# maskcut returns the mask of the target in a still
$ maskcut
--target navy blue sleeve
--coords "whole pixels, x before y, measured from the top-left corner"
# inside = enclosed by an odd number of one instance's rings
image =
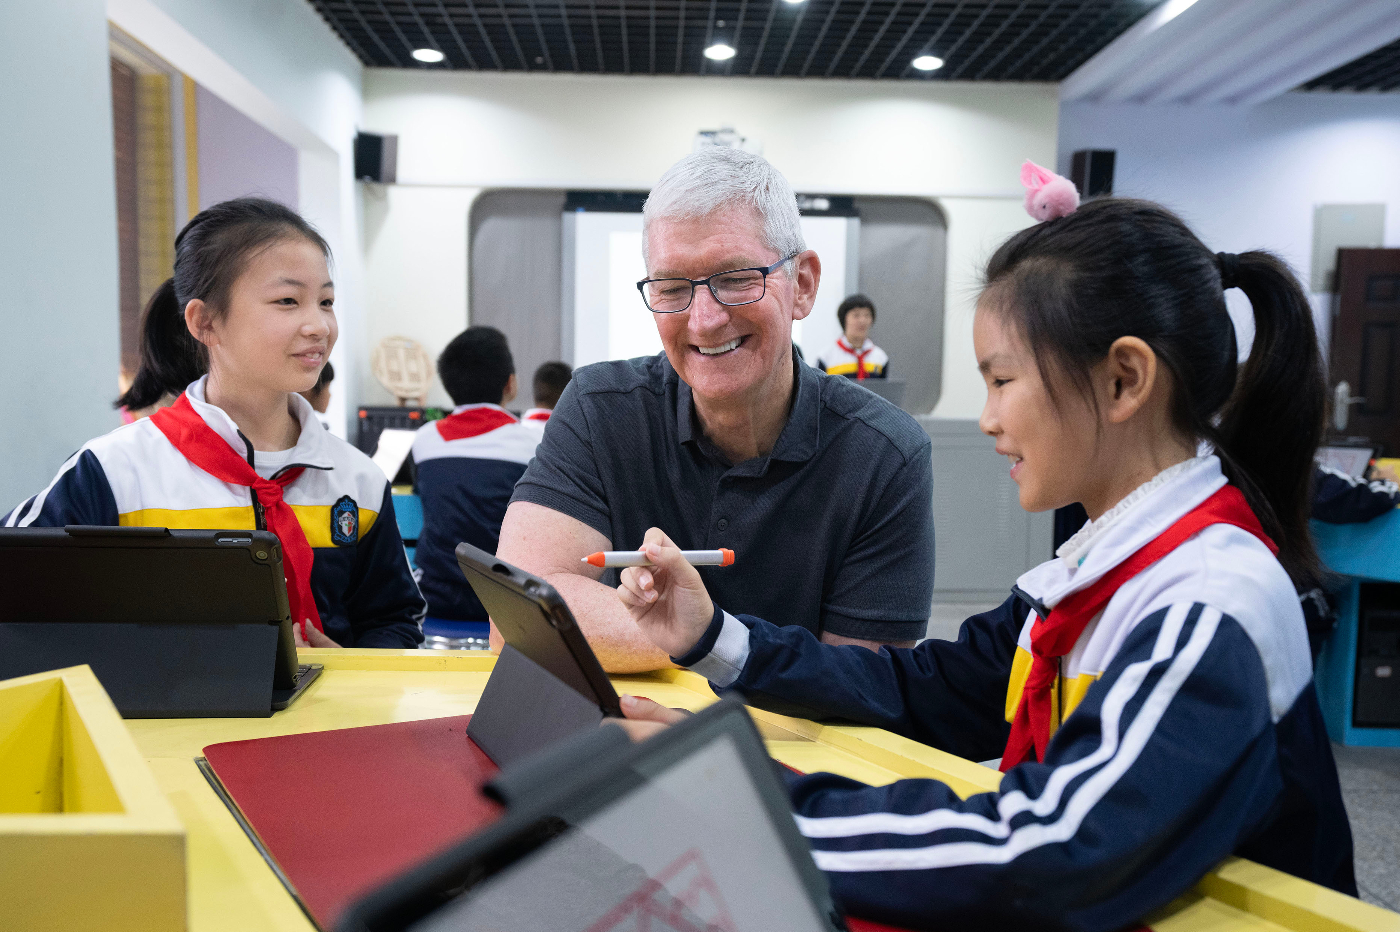
[[[1382,515],[1395,508],[1400,499],[1400,492],[1395,483],[1381,480],[1369,481],[1356,479],[1345,473],[1318,465],[1314,470],[1314,484],[1311,517],[1320,521],[1337,524],[1366,522]]]
[[[382,504],[375,523],[358,544],[349,588],[343,596],[355,642],[343,646],[371,648],[413,648],[422,642],[421,623],[426,611],[426,604],[413,577],[397,524],[390,488],[386,482]]]
[[[793,778],[789,786],[799,825],[840,904],[853,915],[913,928],[978,928],[1011,926],[1119,930],[1177,896],[1268,823],[1279,802],[1283,785],[1263,663],[1250,637],[1233,619],[1203,605],[1177,604],[1141,621],[1103,675],[1053,737],[1043,762],[1021,764],[1004,775],[999,791],[962,798],[935,780],[904,780],[879,788],[824,774]]]
[[[739,620],[750,627],[748,659],[733,687],[755,706],[788,715],[819,720],[843,720],[885,729],[971,760],[999,758],[1010,729],[1005,720],[1005,698],[1017,637],[1029,611],[1024,603],[1012,597],[997,608],[964,621],[957,641],[930,639],[911,649],[883,648],[877,653],[863,647],[827,645],[799,626],[778,627],[758,619],[739,615]]]
[[[55,479],[40,493],[24,501],[0,521],[0,527],[60,527],[71,524],[80,525],[118,526],[119,518],[116,503],[109,481],[98,459],[91,451],[83,450],[64,463]]]
[[[822,630],[841,636],[885,642],[919,640],[926,632],[934,582],[934,527],[932,509],[931,443],[926,442],[909,457],[880,493],[844,555],[822,606]]]

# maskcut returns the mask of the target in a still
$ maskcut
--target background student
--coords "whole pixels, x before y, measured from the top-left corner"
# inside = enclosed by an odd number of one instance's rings
[[[327,360],[324,365],[315,385],[310,390],[300,393],[310,404],[324,427],[329,427],[329,423],[325,417],[331,398],[330,384],[333,380],[335,375],[333,365]]]
[[[544,427],[565,388],[572,378],[572,370],[567,363],[560,361],[550,361],[540,365],[534,373],[532,387],[535,407],[528,409],[521,419],[528,426],[534,426],[542,435]]]
[[[837,310],[837,316],[843,332],[833,345],[816,360],[816,367],[827,373],[858,380],[888,377],[889,361],[887,354],[868,338],[877,315],[873,302],[863,294],[852,294],[842,301]]]
[[[85,444],[43,491],[21,504],[1,522],[6,526],[119,525],[271,530],[281,541],[291,611],[299,642],[313,646],[412,647],[419,642],[424,603],[410,572],[394,514],[388,481],[367,456],[323,429],[301,393],[314,387],[337,337],[333,284],[328,270],[329,247],[296,212],[268,200],[245,198],[220,203],[197,214],[176,238],[174,276],[157,290],[144,314],[139,371],[118,404],[133,410],[150,406],[167,394],[179,396],[173,405]]]
[[[1092,520],[1051,561],[1021,576],[1002,607],[966,620],[958,639],[876,653],[822,644],[807,631],[725,613],[666,536],[653,528],[645,548],[658,569],[626,569],[618,593],[646,635],[678,661],[761,706],[808,718],[837,718],[885,728],[973,760],[1001,757],[1001,788],[963,800],[940,781],[910,779],[879,788],[823,773],[787,779],[799,823],[840,902],[854,914],[909,927],[1043,927],[1121,930],[1185,891],[1222,858],[1233,853],[1354,895],[1351,837],[1330,747],[1311,679],[1307,637],[1295,591],[1316,578],[1318,563],[1307,526],[1312,458],[1322,432],[1322,369],[1308,300],[1284,264],[1266,252],[1215,256],[1173,215],[1153,203],[1108,198],[1016,234],[991,259],[974,323],[974,345],[989,395],[979,423],[1009,458],[1023,508],[1040,511],[1082,501]],[[1249,359],[1240,366],[1223,290],[1240,287],[1253,305],[1256,329]],[[626,699],[628,717],[666,721],[674,714],[645,700]]]
[[[452,621],[486,621],[488,615],[460,571],[454,554],[457,544],[464,541],[492,553],[496,552],[502,521],[514,487],[532,457],[541,433],[523,424],[502,407],[516,397],[517,381],[512,356],[505,334],[490,326],[473,326],[453,339],[438,358],[438,375],[456,406],[450,416],[426,424],[416,432],[412,449],[424,519],[415,555],[430,618]]]

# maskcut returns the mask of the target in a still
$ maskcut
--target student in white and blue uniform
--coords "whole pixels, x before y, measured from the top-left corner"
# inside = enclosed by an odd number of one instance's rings
[[[269,529],[280,538],[296,637],[304,646],[409,648],[419,644],[424,604],[405,556],[386,478],[367,456],[322,428],[310,403],[299,394],[315,386],[338,335],[326,242],[292,210],[270,201],[248,198],[220,203],[199,213],[177,237],[174,276],[155,293],[144,315],[140,368],[131,387],[117,403],[135,411],[174,395],[175,404],[87,443],[63,465],[53,482],[0,520],[7,527],[82,525],[158,526],[178,529]]]
[[[457,543],[466,542],[494,554],[503,518],[515,486],[533,455],[542,433],[526,425],[504,408],[516,395],[517,383],[512,356],[504,333],[490,326],[472,326],[453,339],[438,358],[438,373],[456,407],[448,417],[427,423],[417,431],[412,448],[418,494],[422,499],[423,523],[415,555],[421,588],[428,602],[427,635],[486,638],[488,615],[463,575],[454,556]]]
[[[840,904],[853,915],[910,928],[1057,928],[1110,931],[1129,927],[1182,894],[1223,859],[1234,854],[1355,896],[1351,834],[1311,674],[1307,634],[1296,591],[1315,582],[1320,568],[1307,526],[1312,458],[1322,433],[1324,381],[1308,300],[1285,265],[1269,253],[1212,254],[1176,217],[1153,203],[1106,197],[1014,235],[990,260],[974,324],[974,346],[989,395],[979,423],[1009,458],[1023,508],[1040,512],[1080,500],[1092,519],[1052,560],[1022,575],[1001,607],[966,620],[957,641],[930,640],[912,649],[867,650],[821,643],[805,629],[727,613],[661,530],[649,531],[645,550],[657,568],[624,570],[618,595],[650,639],[677,661],[758,706],[793,715],[876,726],[972,760],[1001,759],[1000,788],[964,799],[940,781],[908,779],[877,787],[825,773],[786,777],[797,821]],[[1223,291],[1241,288],[1254,306],[1255,333],[1250,360],[1240,365]],[[680,714],[629,696],[622,704],[637,737]]]

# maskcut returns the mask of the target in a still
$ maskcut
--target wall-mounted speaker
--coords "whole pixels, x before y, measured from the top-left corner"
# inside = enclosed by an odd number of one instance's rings
[[[1116,150],[1079,150],[1072,154],[1071,179],[1079,191],[1080,195],[1085,198],[1112,194]]]
[[[397,143],[397,135],[385,135],[360,132],[356,134],[354,145],[354,175],[357,180],[388,184],[396,183]]]

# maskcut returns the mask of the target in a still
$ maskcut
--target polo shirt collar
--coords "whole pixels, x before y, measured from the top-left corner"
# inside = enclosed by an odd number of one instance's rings
[[[820,372],[794,358],[796,393],[787,421],[772,451],[765,457],[761,458],[764,465],[771,460],[802,462],[812,458],[818,450],[820,417]],[[677,381],[676,421],[678,442],[682,444],[701,440],[703,435],[695,413],[691,387],[677,376],[668,358],[664,364]]]

